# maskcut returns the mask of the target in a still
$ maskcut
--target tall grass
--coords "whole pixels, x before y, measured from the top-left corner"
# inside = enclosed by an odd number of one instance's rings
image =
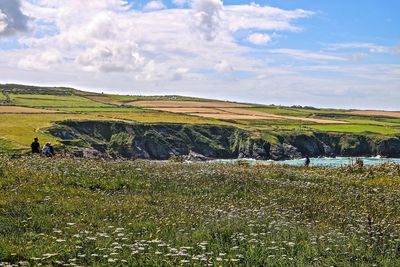
[[[1,159],[0,168],[0,263],[43,265],[148,266],[204,265],[219,266],[400,266],[400,167],[393,165],[364,168],[310,168],[279,166],[243,166],[197,163],[193,164],[140,161],[117,161],[113,162],[65,159],[22,158],[17,160]]]

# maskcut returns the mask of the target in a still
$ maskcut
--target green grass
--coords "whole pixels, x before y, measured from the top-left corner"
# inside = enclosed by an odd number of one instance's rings
[[[30,144],[33,140],[34,137],[38,137],[42,143],[47,142],[51,142],[57,145],[57,138],[47,133],[46,132],[46,128],[51,127],[53,122],[55,122],[70,119],[76,120],[95,119],[102,119],[95,116],[80,114],[38,114],[0,114],[0,138],[9,144],[4,149],[10,150],[10,149],[26,151],[30,149]],[[0,143],[0,147],[2,147],[2,143]]]
[[[400,120],[381,119],[369,118],[371,119],[361,118],[346,118],[342,120],[345,121],[349,122],[353,124],[354,124],[375,125],[393,127],[399,127],[400,125]]]
[[[308,117],[311,115],[314,115],[318,117],[323,117],[323,115],[342,114],[346,114],[346,111],[342,110],[326,109],[309,109],[293,108],[278,106],[261,106],[259,107],[255,107],[247,108],[245,109],[252,110],[279,115],[289,116]]]
[[[83,97],[72,95],[61,96],[53,95],[41,95],[19,94],[10,94],[10,97],[13,104],[17,105],[33,107],[105,107],[109,106],[109,105],[93,101],[89,99]]]
[[[308,128],[314,129],[322,131],[333,132],[355,133],[370,133],[388,135],[394,134],[398,134],[400,132],[396,129],[391,127],[374,125],[370,125],[348,124],[342,124],[340,125],[309,125]]]
[[[103,117],[106,117],[115,119],[132,121],[144,123],[167,123],[200,124],[205,124],[228,125],[234,125],[233,123],[221,121],[222,120],[211,119],[194,116],[166,112],[152,111],[147,111],[145,112],[129,112],[124,113],[120,112],[108,112],[103,114]]]
[[[58,145],[58,139],[46,132],[47,128],[51,127],[53,123],[65,120],[122,120],[130,122],[145,123],[173,123],[196,124],[205,124],[232,125],[229,123],[216,120],[186,115],[152,111],[140,112],[135,108],[126,108],[130,111],[118,112],[109,110],[107,111],[100,111],[101,108],[94,108],[82,113],[60,114],[0,114],[0,139],[8,143],[5,147],[0,141],[0,152],[9,151],[15,151],[19,150],[25,152],[29,150],[29,146],[35,136],[39,137],[42,142],[51,142]]]
[[[217,100],[207,99],[203,98],[191,97],[172,95],[168,95],[162,96],[163,95],[157,96],[143,96],[135,95],[131,96],[127,95],[120,95],[108,94],[109,97],[122,103],[128,103],[134,101],[144,101],[159,100],[163,100],[184,101],[219,101]]]
[[[381,166],[362,169],[352,168],[309,168],[281,166],[251,166],[204,164],[188,164],[139,161],[117,161],[113,162],[61,159],[45,159],[36,157],[16,160],[1,159],[0,164],[0,262],[50,266],[72,263],[81,266],[112,266],[116,265],[137,266],[377,266],[400,266],[400,182],[400,166]]]

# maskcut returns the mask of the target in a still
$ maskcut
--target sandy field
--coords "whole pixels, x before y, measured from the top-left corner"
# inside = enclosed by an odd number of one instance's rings
[[[323,124],[342,124],[347,122],[340,121],[313,118],[309,118],[290,116],[277,115],[254,110],[250,110],[234,107],[222,107],[214,108],[210,107],[206,108],[202,107],[154,107],[149,109],[177,113],[181,113],[204,117],[208,118],[221,119],[244,120],[275,120],[279,119],[292,120],[302,121]],[[193,103],[199,104],[206,103],[216,103],[210,102],[190,102]],[[182,103],[182,101],[157,101],[160,102],[175,102]],[[157,102],[155,101],[139,101],[142,102]],[[233,103],[216,102],[218,103],[229,104]]]
[[[264,117],[279,119],[299,120],[302,121],[318,123],[323,124],[340,124],[347,123],[347,122],[332,120],[321,119],[313,118],[309,118],[290,116],[277,115],[258,111],[253,110],[249,110],[234,108],[221,108],[220,110],[236,114],[245,115]]]
[[[190,113],[189,115],[201,116],[201,117],[218,119],[235,120],[275,120],[280,118],[269,117],[267,116],[258,116],[241,114],[225,113],[227,114],[221,113],[222,114],[212,113]]]
[[[365,110],[359,110],[355,111],[352,111],[351,114],[361,115],[378,116],[383,116],[387,117],[400,118],[400,112],[392,111],[383,111]]]
[[[154,110],[170,112],[177,113],[193,113],[191,114],[199,113],[218,114],[226,114],[231,112],[224,111],[219,109],[211,108],[149,108],[153,110]]]
[[[203,102],[197,101],[161,101],[156,100],[154,101],[135,101],[128,103],[129,105],[142,107],[155,108],[209,108],[230,107],[251,107],[251,105],[245,104],[228,102],[216,101]]]
[[[36,108],[31,108],[15,106],[0,106],[0,114],[3,113],[23,113],[27,114],[38,113],[59,113],[59,111],[53,110],[40,109]]]

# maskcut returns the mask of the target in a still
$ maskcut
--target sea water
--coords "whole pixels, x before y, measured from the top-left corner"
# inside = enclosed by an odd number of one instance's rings
[[[351,165],[355,163],[356,159],[355,157],[337,157],[333,158],[325,157],[319,158],[310,158],[310,166],[323,166],[338,167]],[[240,161],[244,161],[250,164],[260,163],[263,164],[281,164],[295,166],[303,166],[305,162],[305,159],[297,159],[277,161],[267,160],[258,160],[246,158],[247,159],[226,159],[214,160],[211,162],[228,163],[237,163]],[[379,156],[375,157],[357,157],[363,161],[364,165],[375,165],[379,164],[388,163],[400,164],[400,158],[385,158]]]

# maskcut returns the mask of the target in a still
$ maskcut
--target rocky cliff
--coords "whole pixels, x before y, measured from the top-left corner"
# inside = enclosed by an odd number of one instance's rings
[[[198,159],[213,158],[238,158],[247,157],[259,159],[269,159],[278,160],[302,157],[306,155],[314,157],[321,156],[373,156],[378,155],[390,157],[400,157],[400,136],[386,137],[372,137],[361,135],[340,134],[316,132],[269,133],[275,135],[272,141],[268,138],[262,138],[263,134],[256,134],[238,128],[226,126],[204,125],[154,124],[133,124],[121,122],[77,121],[67,121],[61,123],[49,130],[54,135],[58,137],[69,147],[75,146],[75,153],[84,156],[90,151],[102,156],[112,157],[154,159],[167,159],[174,155],[185,156]]]

